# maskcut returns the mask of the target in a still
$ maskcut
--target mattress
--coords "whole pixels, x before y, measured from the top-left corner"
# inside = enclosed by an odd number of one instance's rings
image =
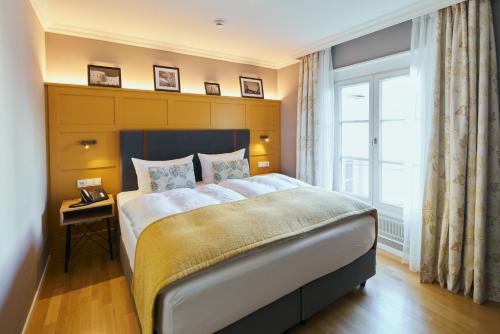
[[[208,269],[165,288],[156,300],[155,328],[160,333],[205,333],[219,330],[300,287],[309,282],[349,264],[369,250],[373,245],[375,238],[375,223],[371,216],[366,215],[354,218],[342,224],[333,226],[314,233],[308,234],[301,238],[275,244],[261,248]],[[122,241],[133,271],[134,265],[135,246],[138,231],[134,231],[133,224],[123,209],[125,204],[141,197],[140,193],[133,191],[120,193],[117,197]],[[240,183],[226,185],[234,189],[242,188]],[[250,195],[247,188],[246,197],[258,196],[259,190]]]

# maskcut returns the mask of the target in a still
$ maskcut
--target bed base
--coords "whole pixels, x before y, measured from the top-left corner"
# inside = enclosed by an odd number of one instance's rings
[[[277,333],[281,333],[297,324],[303,322],[350,291],[359,286],[363,288],[369,278],[375,275],[376,259],[376,250],[373,248],[351,263],[331,273],[317,279],[303,286],[230,325],[218,331],[217,334]],[[130,267],[128,257],[124,249],[123,243],[120,239],[120,259],[126,279],[130,288],[132,280],[132,271]]]

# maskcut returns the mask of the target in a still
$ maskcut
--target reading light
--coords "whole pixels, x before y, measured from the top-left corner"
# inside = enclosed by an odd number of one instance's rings
[[[84,146],[85,149],[89,149],[91,145],[96,145],[97,143],[97,141],[95,140],[84,140],[79,143],[83,146]]]
[[[260,139],[266,142],[269,142],[269,136],[267,135],[260,135]]]

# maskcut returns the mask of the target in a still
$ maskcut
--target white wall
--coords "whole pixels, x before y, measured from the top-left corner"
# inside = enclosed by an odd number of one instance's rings
[[[47,192],[47,172],[46,155],[44,86],[45,50],[44,32],[28,0],[0,0],[0,203],[0,310],[0,332],[5,333],[20,333],[32,302],[47,256],[45,219]]]
[[[298,91],[299,69],[299,63],[296,63],[278,70],[277,81],[278,91],[279,97],[282,101],[281,108],[281,168],[283,173],[290,176],[295,177],[296,173],[296,139],[297,117],[297,103]]]

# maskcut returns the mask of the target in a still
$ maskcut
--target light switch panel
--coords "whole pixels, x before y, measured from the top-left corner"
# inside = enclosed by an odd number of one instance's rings
[[[77,188],[82,188],[87,187],[87,183],[89,179],[80,179],[78,180],[77,181]]]
[[[96,178],[92,179],[93,183],[92,181],[92,186],[100,186],[101,184],[101,178]]]
[[[258,168],[270,167],[268,166],[270,166],[270,162],[268,161],[260,161],[262,162],[258,162]]]
[[[77,188],[82,188],[94,186],[100,186],[101,184],[101,178],[93,178],[91,179],[78,179],[77,182]]]

